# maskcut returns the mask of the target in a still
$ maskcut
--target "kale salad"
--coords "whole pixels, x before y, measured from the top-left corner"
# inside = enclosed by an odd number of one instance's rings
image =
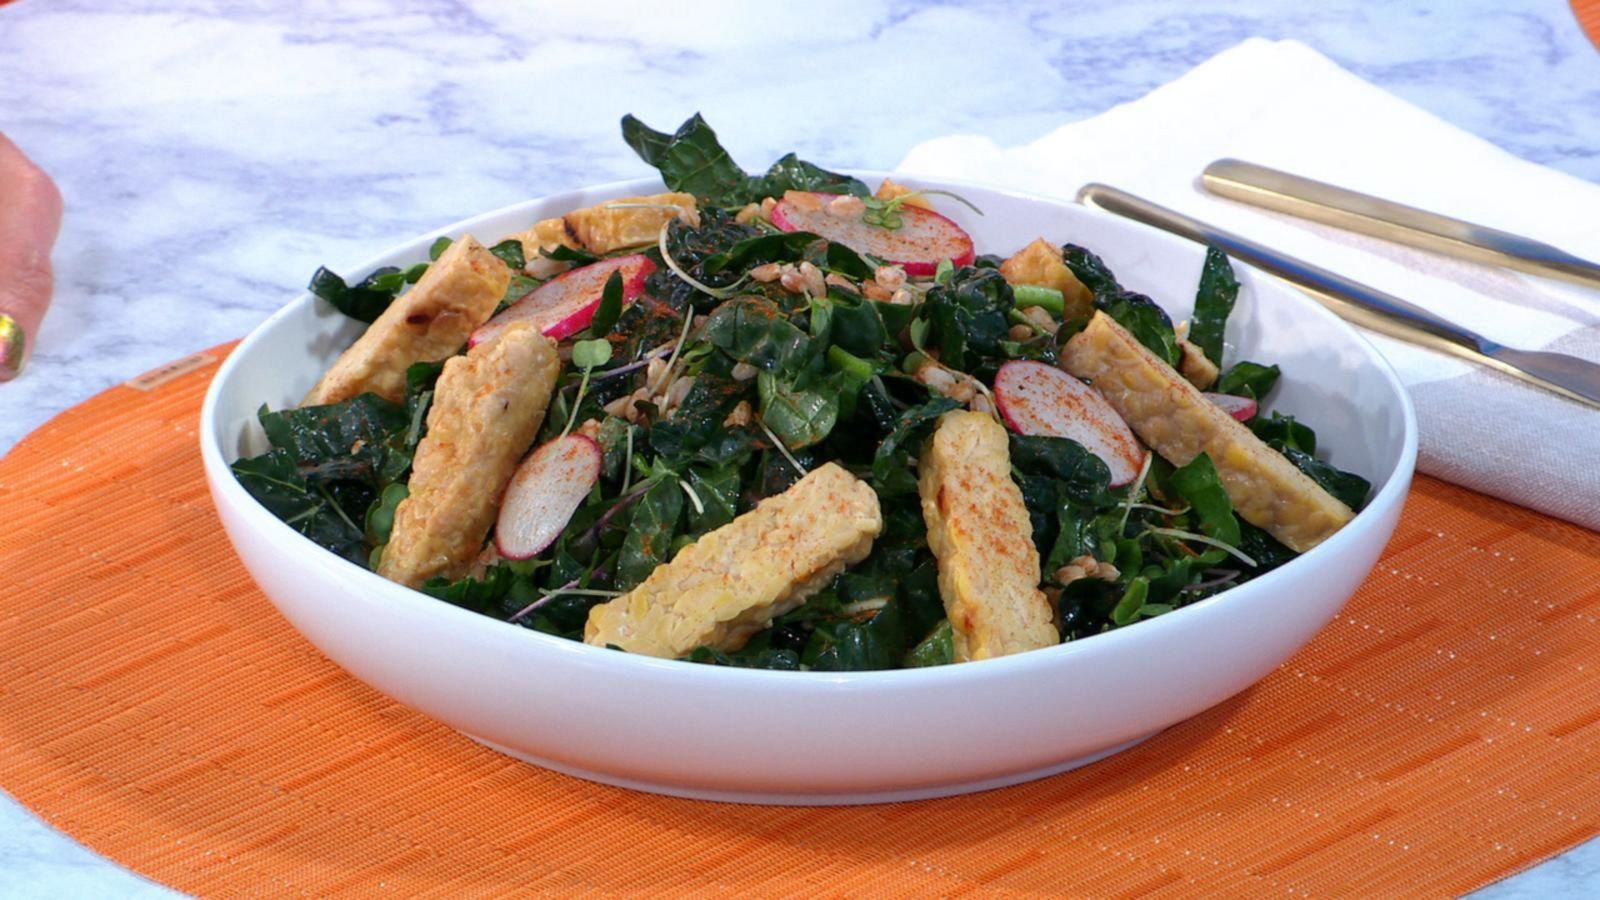
[[[1370,484],[1319,459],[1313,428],[1268,406],[1281,370],[1268,362],[1224,360],[1224,335],[1240,286],[1225,255],[1208,248],[1189,321],[1176,324],[1154,299],[1127,289],[1093,250],[1048,233],[1025,247],[981,247],[937,206],[981,216],[959,195],[862,181],[786,155],[758,175],[741,170],[698,114],[669,134],[624,117],[622,138],[661,175],[668,192],[571,210],[487,245],[468,235],[439,239],[428,261],[348,279],[319,268],[310,292],[369,328],[298,407],[258,413],[270,450],[232,465],[239,482],[274,515],[328,551],[451,605],[555,636],[709,664],[787,670],[862,670],[941,665],[1090,637],[1189,605],[1268,572],[1327,537],[1365,504]]]

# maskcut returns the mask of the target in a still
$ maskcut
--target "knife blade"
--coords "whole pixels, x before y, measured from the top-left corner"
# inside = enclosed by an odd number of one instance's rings
[[[1559,353],[1512,348],[1455,324],[1405,300],[1113,187],[1092,182],[1079,189],[1077,201],[1202,243],[1212,245],[1234,257],[1299,286],[1342,318],[1375,331],[1481,363],[1567,398],[1600,408],[1600,364]]]
[[[1600,288],[1600,266],[1553,246],[1502,230],[1453,218],[1241,160],[1220,159],[1205,167],[1200,183],[1211,192],[1238,201],[1336,227],[1427,250]]]

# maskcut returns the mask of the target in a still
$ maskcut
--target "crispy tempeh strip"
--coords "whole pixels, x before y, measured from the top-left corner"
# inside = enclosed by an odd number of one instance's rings
[[[795,609],[847,566],[866,558],[883,525],[875,491],[839,466],[831,462],[816,469],[782,493],[762,500],[757,507],[683,548],[671,561],[658,567],[630,593],[591,609],[584,637],[589,644],[619,646],[631,652],[666,658],[681,657],[701,645],[727,651],[740,649],[753,633],[770,625],[773,618]]]
[[[447,362],[435,388],[435,398],[428,416],[428,431],[416,450],[408,497],[397,508],[391,537],[382,554],[378,574],[413,588],[434,575],[456,578],[466,573],[482,549],[505,486],[540,429],[560,368],[556,346],[530,323],[520,322],[508,326],[500,335]]]
[[[346,350],[305,398],[302,405],[335,403],[369,391],[399,403],[404,397],[406,371],[413,363],[438,361],[458,352],[473,330],[489,318],[510,283],[510,269],[469,234],[451,245],[413,287],[395,299],[352,346]]]
[[[1043,286],[1060,291],[1063,296],[1064,313],[1061,320],[1069,320],[1093,312],[1093,293],[1082,284],[1065,264],[1061,247],[1047,242],[1042,238],[1038,238],[1001,263],[1000,272],[1009,283]]]
[[[956,661],[983,659],[1058,644],[1060,639],[1048,600],[1039,589],[1040,563],[1022,493],[1010,475],[1008,437],[1004,428],[986,414],[956,410],[942,416],[919,461],[919,492],[930,546],[938,561],[938,586],[952,629]]]
[[[1353,512],[1221,409],[1105,313],[1097,312],[1084,330],[1068,341],[1061,354],[1061,366],[1077,377],[1089,379],[1146,444],[1174,465],[1186,465],[1203,451],[1211,458],[1237,514],[1291,548],[1302,553],[1320,543],[1353,518]]]
[[[624,248],[654,243],[663,225],[681,215],[694,218],[697,209],[695,196],[687,193],[663,193],[654,195],[617,198],[568,213],[563,219],[567,233],[575,238],[581,246],[593,253],[603,254]]]

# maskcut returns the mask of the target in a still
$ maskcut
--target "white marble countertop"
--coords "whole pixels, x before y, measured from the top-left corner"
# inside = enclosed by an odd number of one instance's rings
[[[26,0],[0,9],[0,129],[55,175],[67,200],[55,302],[25,376],[0,388],[0,453],[61,410],[161,363],[242,335],[299,291],[319,263],[346,269],[403,238],[481,211],[573,186],[650,174],[618,138],[617,121],[627,111],[666,130],[700,109],[745,167],[761,166],[789,149],[829,166],[891,168],[917,141],[965,131],[1016,144],[1138,96],[1247,36],[1296,37],[1386,89],[1525,158],[1600,183],[1600,56],[1579,31],[1566,0],[1386,0],[1329,0],[1315,5],[1266,0],[1088,0],[923,4],[885,0],[814,0],[805,4],[559,3],[541,11],[511,0],[242,4],[205,0]],[[0,896],[174,896],[76,845],[0,793]],[[1600,840],[1481,892],[1492,899],[1600,894]]]

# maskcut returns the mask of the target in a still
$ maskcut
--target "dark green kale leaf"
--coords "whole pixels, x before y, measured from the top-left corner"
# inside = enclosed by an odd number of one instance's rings
[[[649,446],[664,460],[676,467],[694,460],[718,465],[730,462],[742,462],[752,451],[752,438],[747,428],[724,428],[723,423],[740,401],[750,394],[750,383],[733,380],[728,372],[732,365],[717,357],[712,357],[696,377],[694,384],[670,419],[653,422],[649,431]]]
[[[688,192],[715,205],[727,207],[742,205],[749,189],[750,178],[732,159],[716,138],[715,132],[697,112],[671,135],[653,130],[631,115],[625,115],[621,121],[622,138],[645,162],[659,170],[669,190]]]
[[[690,468],[687,482],[700,502],[700,507],[691,505],[688,511],[688,533],[697,536],[731,522],[738,512],[738,502],[742,485],[738,465],[725,464],[713,467],[701,465]]]
[[[1170,318],[1162,308],[1147,296],[1123,288],[1100,257],[1080,245],[1067,244],[1062,247],[1065,263],[1079,281],[1091,290],[1096,308],[1105,312],[1131,333],[1145,346],[1175,368],[1180,358],[1180,349]],[[1086,320],[1064,326],[1057,340],[1064,341],[1082,327]]]
[[[792,382],[763,371],[758,377],[761,417],[767,428],[791,450],[809,446],[824,440],[832,431],[840,415],[840,390],[837,376],[815,384],[809,389],[796,388]]]
[[[666,477],[652,486],[633,507],[627,536],[622,546],[616,569],[616,589],[630,590],[641,582],[658,566],[667,561],[684,504],[684,494],[675,478]]]
[[[395,404],[369,393],[338,403],[272,412],[263,407],[258,415],[272,449],[268,454],[236,462],[233,468],[242,485],[268,509],[319,544],[351,560],[366,564],[371,546],[364,524],[386,488],[402,481],[408,472],[431,391],[414,392],[408,388],[430,385],[435,373],[418,370],[408,384],[407,405]]]
[[[734,667],[788,671],[802,671],[799,653],[792,649],[770,646],[764,638],[764,633],[752,639],[749,644],[737,651],[727,652],[704,646],[696,648],[687,658],[690,662]]]
[[[1111,271],[1098,255],[1080,246],[1072,244],[1066,244],[1062,247],[1065,264],[1078,280],[1097,298],[1122,292],[1122,288]]]
[[[871,479],[872,485],[882,498],[915,493],[917,488],[909,458],[917,452],[917,445],[931,430],[938,417],[962,405],[957,401],[941,396],[905,410],[901,413],[892,430],[879,444],[874,456]]]
[[[1291,448],[1310,454],[1316,453],[1316,436],[1313,430],[1299,421],[1292,415],[1286,416],[1273,412],[1266,415],[1258,415],[1249,422],[1249,427],[1257,437],[1280,451]]]
[[[619,365],[639,360],[644,353],[676,340],[683,327],[683,310],[689,306],[687,296],[674,302],[663,300],[655,288],[663,286],[655,281],[663,273],[659,270],[647,278],[647,290],[626,306],[607,337],[618,348],[612,357]],[[672,278],[672,284],[683,285],[682,281]]]
[[[753,179],[750,188],[753,194],[752,200],[768,197],[781,197],[787,190],[839,194],[852,194],[863,197],[869,196],[870,192],[866,185],[856,178],[826,170],[806,161],[798,159],[794,153],[788,153],[773,164],[760,179]]]
[[[785,455],[773,449],[763,449],[756,465],[754,476],[748,481],[740,499],[742,511],[749,511],[760,499],[782,493],[803,477],[804,472],[798,471]],[[789,454],[808,472],[819,462],[814,448],[803,448]]]
[[[907,649],[908,641],[898,603],[891,599],[869,618],[863,621],[848,618],[818,623],[802,656],[802,662],[814,671],[863,671],[895,668],[899,665]]]
[[[1042,558],[1057,540],[1056,510],[1061,503],[1054,479],[1043,475],[1020,475],[1016,479],[1029,515],[1034,543]]]
[[[1216,365],[1221,365],[1226,322],[1233,308],[1239,289],[1239,284],[1226,255],[1216,247],[1208,247],[1198,286],[1189,336],[1189,340],[1200,347],[1209,361]]]
[[[364,530],[340,504],[336,495],[326,484],[311,484],[302,474],[293,453],[285,449],[275,449],[267,453],[235,462],[231,468],[243,487],[271,513],[319,545],[357,564],[366,565],[368,552]]]
[[[339,403],[288,409],[272,412],[263,407],[257,415],[272,447],[289,451],[305,477],[315,482],[342,479],[359,481],[380,489],[404,476],[409,469],[411,453],[404,443],[411,420],[405,407],[369,393]]]
[[[415,363],[407,368],[404,404],[407,426],[402,443],[408,455],[413,454],[417,445],[426,433],[426,417],[431,407],[435,386],[444,365],[443,361]]]
[[[559,244],[553,247],[540,247],[540,256],[556,261],[573,263],[573,267],[582,267],[598,261],[601,257],[582,249],[563,244]]]
[[[913,558],[917,563],[909,572],[900,578],[896,596],[905,625],[908,638],[914,639],[916,635],[926,633],[946,616],[937,582],[937,565],[926,544],[925,533],[919,532]],[[921,517],[920,504],[909,500],[900,505],[900,509],[920,523]]]
[[[514,271],[520,271],[526,266],[523,242],[518,238],[509,238],[489,248],[489,252],[498,258]]]
[[[509,565],[501,564],[488,567],[481,578],[464,577],[453,581],[439,576],[429,579],[419,588],[422,592],[455,605],[489,616],[505,616],[520,609],[539,597],[540,593],[536,581],[532,576],[518,572]]]
[[[705,257],[698,270],[708,276],[718,275],[726,271],[744,272],[757,265],[775,262],[791,262],[799,260],[808,246],[823,239],[809,232],[796,231],[754,235],[741,240],[724,250]]]
[[[811,338],[790,320],[774,302],[759,297],[743,296],[728,300],[713,311],[705,327],[705,338],[733,359],[770,373],[797,377],[810,359],[814,356]]]
[[[607,415],[601,422],[597,439],[602,451],[602,477],[607,480],[616,480],[622,476],[622,467],[627,459],[630,439],[636,449],[643,446],[638,427],[618,416]]]
[[[1012,288],[998,270],[965,266],[954,271],[948,281],[930,288],[917,316],[927,324],[926,346],[938,349],[940,362],[947,367],[969,372],[984,368],[985,357],[995,365],[1004,358],[1003,342],[1007,340],[1010,325],[1008,314],[1015,305]]]
[[[910,327],[920,305],[908,303],[902,304],[874,301],[870,301],[877,312],[884,326],[887,338],[897,339]],[[897,344],[890,349],[899,349]]]
[[[1107,507],[1115,502],[1109,493],[1110,473],[1104,461],[1075,441],[1067,438],[1011,434],[1010,439],[1011,464],[1022,474],[1048,477],[1056,482],[1059,496],[1091,508]]]
[[[677,218],[668,223],[665,237],[666,253],[678,267],[699,283],[717,291],[719,296],[706,293],[677,275],[673,269],[666,265],[659,248],[652,248],[646,253],[658,263],[658,269],[646,279],[645,291],[663,300],[675,309],[690,305],[703,312],[720,303],[721,290],[731,288],[745,276],[736,268],[724,268],[716,272],[708,272],[704,264],[709,260],[724,255],[740,243],[763,234],[758,228],[738,223],[732,214],[715,207],[705,207],[700,210],[699,226],[689,226]]]
[[[1171,366],[1177,367],[1181,356],[1181,351],[1171,319],[1161,307],[1145,295],[1127,291],[1121,291],[1103,296],[1096,295],[1096,304],[1128,331],[1146,347]]]
[[[620,270],[614,270],[604,284],[601,299],[588,327],[588,334],[591,338],[609,335],[621,316],[623,307],[623,284]]]
[[[1285,447],[1280,451],[1298,468],[1325,490],[1351,509],[1359,511],[1365,504],[1371,489],[1371,483],[1366,479],[1353,473],[1341,470],[1303,451],[1290,447]]]
[[[1341,470],[1316,458],[1316,436],[1312,429],[1296,420],[1295,416],[1282,416],[1274,412],[1266,416],[1258,416],[1249,423],[1253,432],[1271,447],[1281,453],[1310,478],[1341,502],[1353,510],[1359,510],[1364,506],[1371,489],[1371,483],[1361,476]]]
[[[879,312],[880,304],[858,299],[848,299],[832,293],[828,301],[832,305],[830,339],[833,345],[859,358],[870,359],[876,357],[890,334]]]
[[[854,250],[841,243],[828,242],[819,260],[813,260],[813,263],[826,272],[835,272],[859,280],[870,278],[874,276],[876,269],[874,265],[866,260]]]
[[[908,652],[903,660],[903,667],[914,668],[949,664],[954,662],[953,637],[953,629],[948,619],[943,619],[931,632]]]
[[[1239,523],[1214,464],[1206,453],[1201,453],[1189,463],[1174,470],[1167,480],[1167,484],[1189,507],[1196,520],[1199,533],[1232,547],[1237,547],[1241,539]]]
[[[1219,379],[1213,390],[1220,393],[1246,397],[1258,400],[1264,398],[1277,382],[1281,374],[1280,368],[1276,365],[1265,366],[1249,361],[1241,361],[1225,372]]]
[[[1241,538],[1239,549],[1257,563],[1254,573],[1258,575],[1282,565],[1297,556],[1296,552],[1279,542],[1264,530],[1247,522],[1240,522]]]
[[[691,193],[715,206],[736,207],[770,196],[778,196],[789,189],[868,195],[867,187],[856,179],[827,171],[789,155],[779,160],[762,176],[750,176],[736,164],[698,112],[670,135],[653,130],[631,115],[624,116],[621,125],[623,140],[648,164],[658,169],[668,189]]]
[[[1096,517],[1094,511],[1066,497],[1058,503],[1054,535],[1048,545],[1040,545],[1041,558],[1045,560],[1042,571],[1052,573],[1072,560],[1085,555],[1097,557],[1098,544],[1096,530]]]
[[[370,324],[378,318],[407,284],[414,283],[427,271],[428,263],[420,263],[403,271],[395,267],[383,267],[375,270],[359,283],[350,285],[341,277],[325,267],[319,267],[310,279],[308,290],[314,295],[327,302],[348,317]]]

